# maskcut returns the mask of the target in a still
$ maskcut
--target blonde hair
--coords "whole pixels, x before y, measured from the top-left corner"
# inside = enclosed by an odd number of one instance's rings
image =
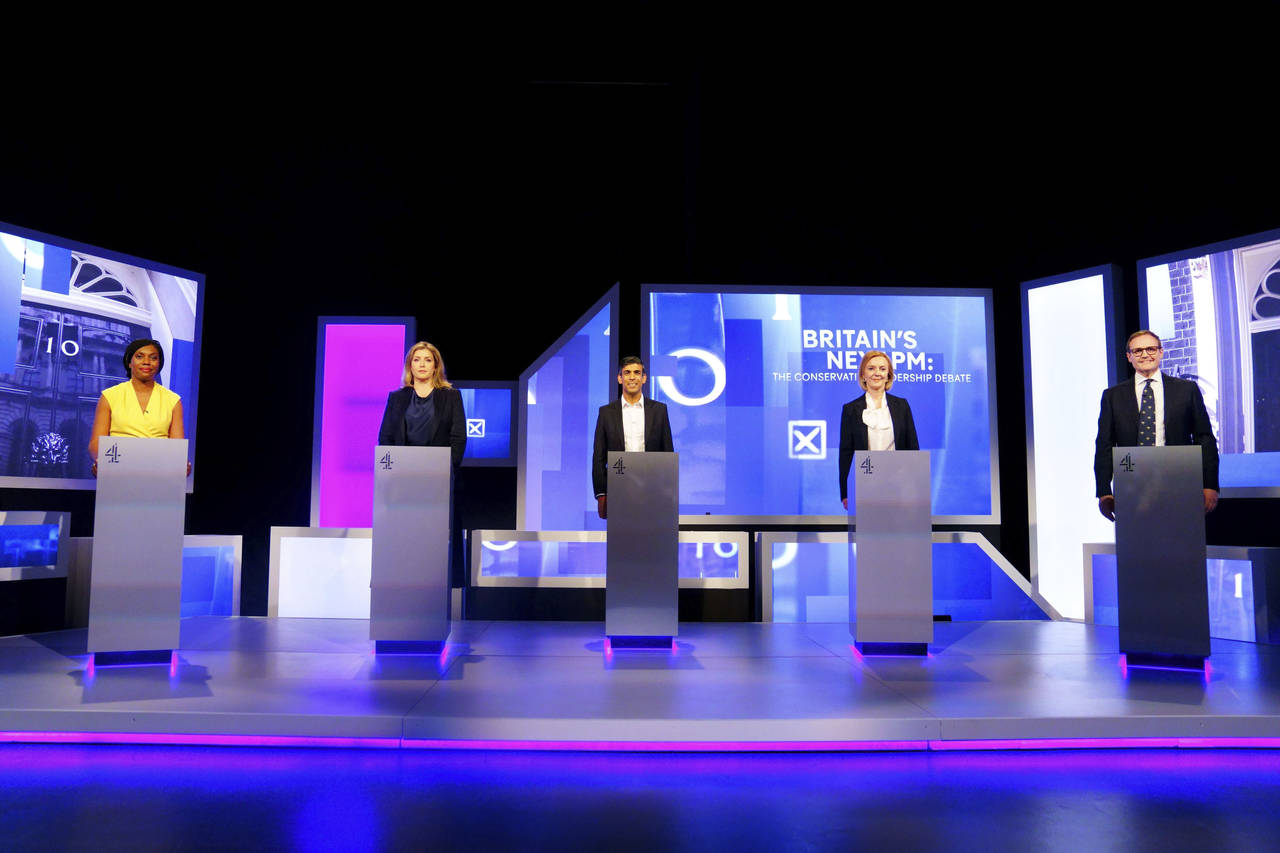
[[[435,362],[435,367],[432,377],[432,384],[434,388],[450,388],[454,387],[447,381],[444,363],[439,351],[432,343],[421,341],[412,346],[406,354],[402,379],[403,387],[409,387],[413,385],[413,379],[410,367],[413,358],[416,353],[424,349],[430,352]]]
[[[888,374],[885,389],[886,391],[891,388],[895,377],[895,372],[892,358],[885,352],[876,350],[872,350],[864,354],[859,364],[858,379],[860,386],[865,390],[868,388],[864,377],[866,365],[874,357],[882,357],[888,362]]]

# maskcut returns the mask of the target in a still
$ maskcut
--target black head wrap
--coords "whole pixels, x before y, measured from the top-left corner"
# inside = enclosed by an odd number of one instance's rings
[[[133,357],[139,349],[149,345],[155,347],[159,355],[159,367],[163,368],[165,360],[165,355],[163,347],[157,340],[151,339],[137,339],[130,342],[126,348],[123,358],[123,362],[127,377],[131,377],[130,363]]]

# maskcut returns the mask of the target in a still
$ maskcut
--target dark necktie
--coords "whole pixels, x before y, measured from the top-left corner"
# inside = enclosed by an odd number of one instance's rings
[[[1156,446],[1156,421],[1154,393],[1151,386],[1153,379],[1146,379],[1142,395],[1139,416],[1139,427],[1138,446]]]

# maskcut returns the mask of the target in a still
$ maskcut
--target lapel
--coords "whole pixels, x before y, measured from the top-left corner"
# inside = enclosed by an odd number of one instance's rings
[[[625,450],[625,434],[622,415],[622,399],[620,397],[611,404],[610,416],[613,423],[613,428],[618,441],[618,450]]]
[[[442,392],[446,389],[437,388],[432,391],[433,402],[435,407],[434,416],[432,441],[434,446],[440,446],[439,443],[441,436],[441,432],[448,420],[446,412],[446,395]]]
[[[855,418],[855,427],[857,434],[861,436],[861,443],[855,446],[859,449],[869,449],[869,431],[863,419],[863,415],[867,408],[867,400],[865,394],[855,400],[853,413]]]
[[[1180,389],[1178,383],[1170,381],[1172,377],[1162,373],[1161,378],[1163,394],[1163,416],[1166,445],[1173,444],[1172,440],[1175,431],[1171,425],[1173,422],[1170,416],[1178,407]]]
[[[1139,417],[1139,409],[1136,396],[1136,375],[1119,386],[1122,399],[1119,404],[1118,413],[1123,415],[1127,423],[1131,424],[1136,433]]]

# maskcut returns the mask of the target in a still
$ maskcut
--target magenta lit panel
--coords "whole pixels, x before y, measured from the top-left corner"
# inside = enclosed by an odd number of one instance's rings
[[[344,324],[332,323],[323,328],[322,399],[318,494],[319,498],[318,522],[321,527],[372,527],[373,453],[388,393],[401,386],[406,336],[405,324]]]

